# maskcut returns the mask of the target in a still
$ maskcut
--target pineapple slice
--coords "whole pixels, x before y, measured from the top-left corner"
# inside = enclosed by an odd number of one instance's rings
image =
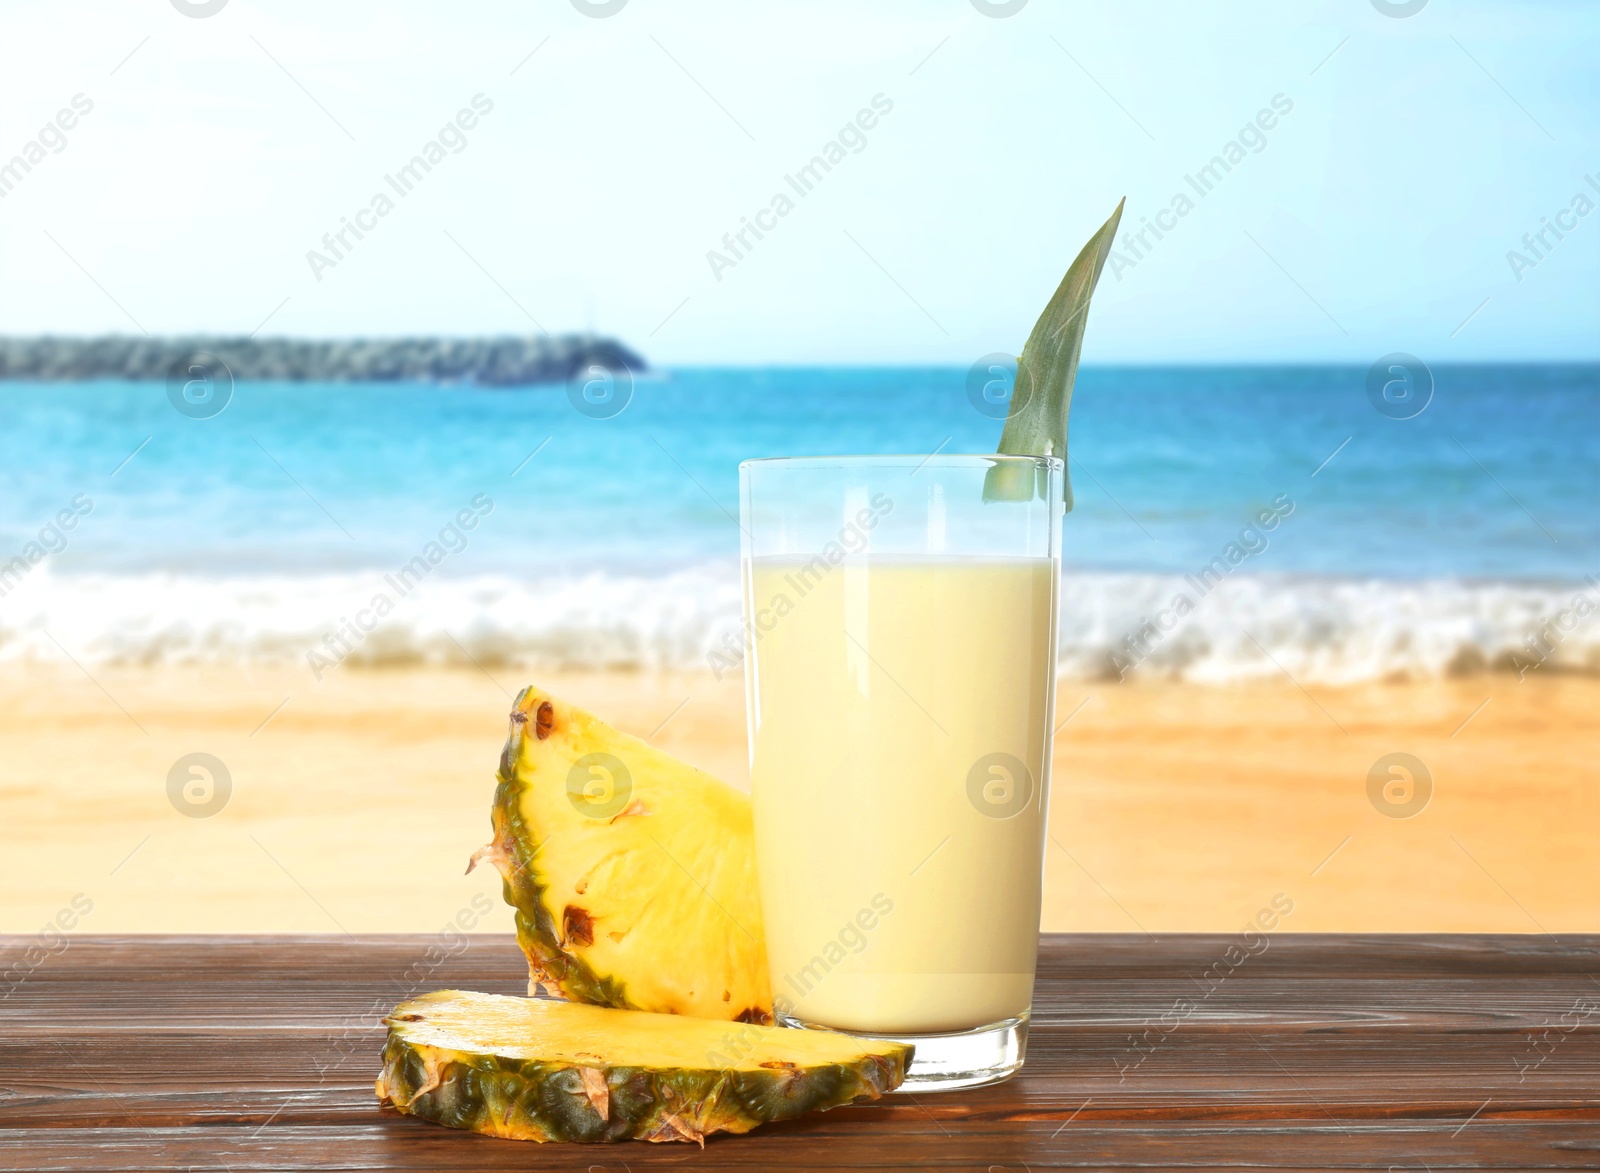
[[[713,1132],[744,1133],[761,1124],[884,1094],[902,1082],[913,1051],[908,1045],[819,1031],[735,1024],[561,1002],[446,990],[401,1003],[386,1021],[389,1031],[376,1088],[379,1099],[403,1112],[449,1126],[519,1140],[599,1142],[626,1139],[699,1142]]]
[[[530,686],[513,704],[492,815],[495,839],[472,859],[489,858],[502,873],[506,901],[514,907],[517,936],[530,964],[530,995],[542,987],[576,1001],[612,1007],[756,1023],[772,1022],[772,1003],[755,872],[752,822],[749,798],[730,786]]]

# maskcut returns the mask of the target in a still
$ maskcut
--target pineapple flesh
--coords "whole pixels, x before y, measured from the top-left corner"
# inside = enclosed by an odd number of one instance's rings
[[[531,686],[514,701],[492,814],[494,840],[473,857],[490,859],[499,870],[530,970],[530,995],[541,988],[576,1001],[610,1007],[762,1024],[772,1022],[772,1002],[755,871],[752,822],[749,798],[727,784]]]
[[[628,1139],[699,1142],[714,1132],[744,1133],[759,1125],[886,1094],[903,1080],[913,1050],[908,1045],[827,1032],[712,1021],[555,1001],[445,990],[399,1004],[386,1021],[389,1031],[376,1091],[382,1102],[421,1118],[498,1137],[524,1140],[594,1142]]]

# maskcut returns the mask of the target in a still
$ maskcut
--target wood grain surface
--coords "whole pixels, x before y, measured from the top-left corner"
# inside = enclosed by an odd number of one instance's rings
[[[1309,1169],[1600,1168],[1600,937],[1282,935],[1243,943],[1235,936],[1050,935],[1043,938],[1028,1065],[1014,1081],[973,1091],[891,1096],[705,1145],[532,1145],[458,1133],[379,1108],[373,1093],[385,1009],[409,994],[444,986],[521,994],[526,970],[511,937],[79,937],[28,969],[32,938],[0,937],[0,1170],[638,1170],[666,1164],[707,1168],[1000,1170],[1247,1167]]]

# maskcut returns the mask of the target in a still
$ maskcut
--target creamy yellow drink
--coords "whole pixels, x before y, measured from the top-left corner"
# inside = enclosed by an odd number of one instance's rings
[[[749,687],[756,852],[774,1001],[800,1021],[846,1029],[895,1033],[956,1032],[1026,1015],[1030,1005],[1038,934],[1057,600],[1055,564],[1048,558],[872,555],[863,551],[838,562],[759,556],[746,564],[747,609],[756,646]]]

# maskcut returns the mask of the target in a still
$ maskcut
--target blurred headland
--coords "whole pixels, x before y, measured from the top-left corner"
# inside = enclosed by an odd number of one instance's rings
[[[0,337],[0,379],[59,381],[102,379],[153,381],[187,377],[191,366],[209,367],[208,357],[220,360],[235,379],[268,381],[389,382],[473,383],[488,386],[514,386],[563,381],[594,366],[640,374],[647,368],[643,358],[617,340],[589,334],[480,337],[410,337],[333,339],[257,338],[250,336],[183,336],[163,338],[128,336],[70,337],[66,336]]]

